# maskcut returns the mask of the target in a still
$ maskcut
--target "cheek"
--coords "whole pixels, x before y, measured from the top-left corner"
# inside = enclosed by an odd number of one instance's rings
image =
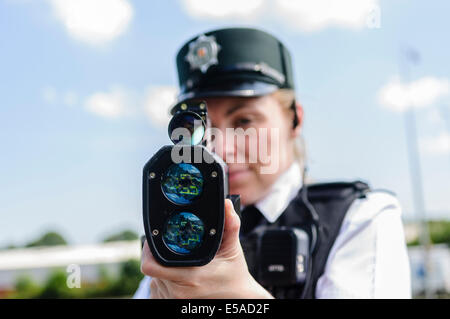
[[[246,154],[248,160],[248,155],[252,155],[252,159],[257,154],[257,161],[265,163],[267,162],[267,158],[261,158],[261,155],[266,155],[268,151],[270,151],[271,147],[276,147],[279,145],[280,129],[276,127],[275,128],[261,127],[252,127],[246,129],[246,135],[244,136],[240,134],[235,143],[236,151],[241,154]]]
[[[280,163],[280,159],[282,159],[284,154],[288,149],[288,136],[285,129],[277,127],[273,127],[271,128],[260,128],[256,137],[250,138],[245,145],[245,151],[248,159],[257,156],[257,160],[250,163],[258,167],[270,165],[274,163]]]
[[[250,173],[246,177],[245,183],[230,183],[230,194],[240,194],[241,198],[241,203],[244,205],[252,204],[256,202],[265,196],[266,196],[271,186],[277,178],[277,174],[261,174],[260,169],[258,165],[253,165],[250,167]]]

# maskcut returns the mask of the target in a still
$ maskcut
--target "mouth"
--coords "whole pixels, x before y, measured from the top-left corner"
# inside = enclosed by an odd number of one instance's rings
[[[240,168],[238,169],[230,169],[228,174],[228,178],[230,183],[241,181],[248,177],[249,172],[250,173],[249,169],[245,168]]]

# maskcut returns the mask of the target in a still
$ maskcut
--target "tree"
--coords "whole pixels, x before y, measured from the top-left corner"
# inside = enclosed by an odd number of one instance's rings
[[[103,240],[104,243],[108,242],[121,241],[128,241],[135,240],[139,239],[139,238],[138,234],[133,231],[129,230],[125,230],[123,231],[109,236]]]
[[[31,276],[26,275],[22,275],[16,279],[15,290],[15,291],[12,296],[14,298],[19,298],[23,299],[34,298],[38,296],[40,292],[40,288],[38,284],[34,282]]]
[[[443,220],[439,221],[430,221],[429,223],[430,235],[432,243],[437,244],[445,244],[450,245],[450,221],[446,220]]]
[[[127,296],[131,295],[135,292],[139,285],[139,284],[143,277],[143,275],[140,270],[140,260],[129,260],[121,264],[119,277],[111,286],[108,292],[110,296]]]
[[[13,244],[8,244],[2,247],[0,247],[0,250],[7,250],[19,248],[19,247]]]
[[[31,242],[26,245],[26,247],[33,247],[46,246],[67,245],[67,241],[65,240],[63,236],[56,232],[52,231],[46,233],[36,240]]]
[[[428,221],[427,224],[428,225],[431,242],[433,244],[446,244],[450,246],[450,220],[436,220],[434,221]],[[420,244],[419,240],[420,239],[416,238],[408,243],[408,246],[416,246]]]
[[[74,298],[78,297],[77,294],[77,289],[70,289],[67,285],[67,274],[62,270],[56,270],[51,273],[46,282],[41,292],[38,296],[38,298],[50,299],[59,298]]]

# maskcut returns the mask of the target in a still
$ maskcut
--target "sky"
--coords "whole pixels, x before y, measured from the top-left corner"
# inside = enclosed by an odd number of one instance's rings
[[[401,203],[405,222],[416,217],[408,158],[405,125],[405,112],[415,112],[426,216],[430,218],[450,218],[450,65],[450,43],[448,39],[450,2],[442,0],[316,0],[312,1],[262,0],[235,1],[197,0],[146,1],[128,0],[0,0],[0,246],[22,245],[49,230],[60,231],[71,244],[94,243],[115,232],[129,228],[143,235],[141,187],[142,167],[160,147],[170,143],[167,136],[168,108],[174,101],[178,88],[175,60],[176,52],[188,39],[217,28],[235,26],[258,27],[278,37],[289,49],[293,58],[296,94],[305,111],[304,134],[310,175],[317,181],[348,180],[358,179],[369,182],[373,189],[387,189],[396,193]]]

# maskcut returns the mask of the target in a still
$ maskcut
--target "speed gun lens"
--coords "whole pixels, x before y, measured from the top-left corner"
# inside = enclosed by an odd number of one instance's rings
[[[189,145],[197,145],[201,143],[204,139],[206,126],[204,121],[200,115],[194,112],[186,111],[174,115],[172,119],[169,124],[168,132],[171,140],[174,144]]]
[[[186,212],[179,212],[181,213],[176,213],[169,218],[166,225],[163,236],[163,240],[167,247],[176,253],[181,254],[189,254],[198,247],[200,246],[203,240],[204,230],[204,225],[201,219],[192,213]]]
[[[203,188],[203,177],[199,169],[191,164],[182,163],[171,165],[163,177],[161,185],[164,195],[172,202],[179,205],[184,205],[192,203],[195,199],[201,195]]]

